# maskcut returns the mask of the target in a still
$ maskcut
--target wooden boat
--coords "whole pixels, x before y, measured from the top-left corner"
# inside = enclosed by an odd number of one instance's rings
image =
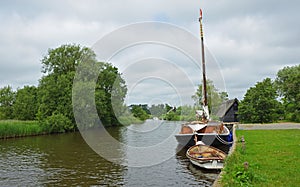
[[[218,149],[211,146],[203,145],[194,145],[187,150],[186,155],[188,159],[189,157],[190,162],[195,165],[206,169],[222,169],[224,165],[224,161],[226,157],[226,154],[222,151]]]
[[[195,121],[194,122],[190,122],[182,125],[181,130],[179,133],[175,135],[175,137],[179,144],[185,146],[190,146],[195,145],[194,138],[195,134],[196,135],[198,140],[204,142],[204,144],[209,145],[216,146],[230,144],[230,132],[228,128],[222,123],[216,123],[212,122],[208,123],[204,123]]]
[[[196,111],[196,116],[201,121],[190,122],[182,125],[181,131],[177,134],[175,136],[179,144],[189,146],[194,145],[193,139],[193,135],[197,134],[197,138],[203,142],[207,145],[212,145],[217,146],[220,144],[229,144],[232,142],[228,142],[230,137],[230,132],[226,126],[222,122],[213,124],[210,120],[209,110],[208,107],[206,81],[205,64],[204,43],[203,39],[202,18],[202,11],[200,8],[200,16],[199,20],[200,24],[200,33],[202,49],[202,75],[203,79],[202,90],[202,104],[203,110]]]

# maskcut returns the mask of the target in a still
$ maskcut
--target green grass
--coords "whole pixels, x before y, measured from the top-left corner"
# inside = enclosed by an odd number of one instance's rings
[[[27,121],[9,120],[1,120],[0,123],[0,139],[10,138],[35,135],[43,134],[43,130],[41,126],[39,125],[37,121]]]
[[[296,186],[300,184],[300,130],[237,130],[237,137],[239,141],[243,135],[245,139],[245,148],[243,149],[240,140],[237,144],[237,149],[226,161],[226,163],[222,177],[221,182],[224,186]],[[249,163],[249,168],[245,169],[243,165],[244,161]]]

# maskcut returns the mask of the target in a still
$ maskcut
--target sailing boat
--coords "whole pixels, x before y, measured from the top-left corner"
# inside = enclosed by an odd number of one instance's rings
[[[191,146],[195,144],[193,137],[197,135],[197,139],[201,141],[206,145],[211,145],[216,146],[222,144],[228,144],[227,140],[230,134],[230,132],[226,126],[222,123],[216,122],[211,122],[209,113],[207,97],[206,75],[205,64],[204,41],[203,33],[202,18],[202,11],[200,8],[200,15],[199,19],[200,25],[200,31],[202,59],[202,78],[203,82],[202,89],[202,102],[203,110],[199,111],[196,111],[196,116],[201,117],[201,120],[190,122],[183,124],[179,133],[175,135],[176,138],[179,144],[186,146]]]

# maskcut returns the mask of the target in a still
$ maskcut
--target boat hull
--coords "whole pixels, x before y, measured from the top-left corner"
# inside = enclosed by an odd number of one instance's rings
[[[199,162],[196,160],[194,160],[190,159],[190,162],[194,165],[202,168],[209,169],[222,169],[224,167],[224,163],[222,162],[218,162],[220,161],[215,160],[208,162]]]
[[[201,141],[206,145],[218,146],[226,144],[227,141],[228,143],[228,138],[229,134],[222,135],[214,134],[209,134],[200,133],[196,134],[180,134],[175,135],[175,137],[177,141],[180,145],[187,146],[191,146],[195,145],[195,139],[194,141],[195,135],[197,135],[197,140],[200,141]]]

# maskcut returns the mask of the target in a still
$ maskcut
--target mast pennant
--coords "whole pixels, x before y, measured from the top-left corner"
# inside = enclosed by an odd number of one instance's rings
[[[202,9],[200,7],[200,19],[202,19]]]

